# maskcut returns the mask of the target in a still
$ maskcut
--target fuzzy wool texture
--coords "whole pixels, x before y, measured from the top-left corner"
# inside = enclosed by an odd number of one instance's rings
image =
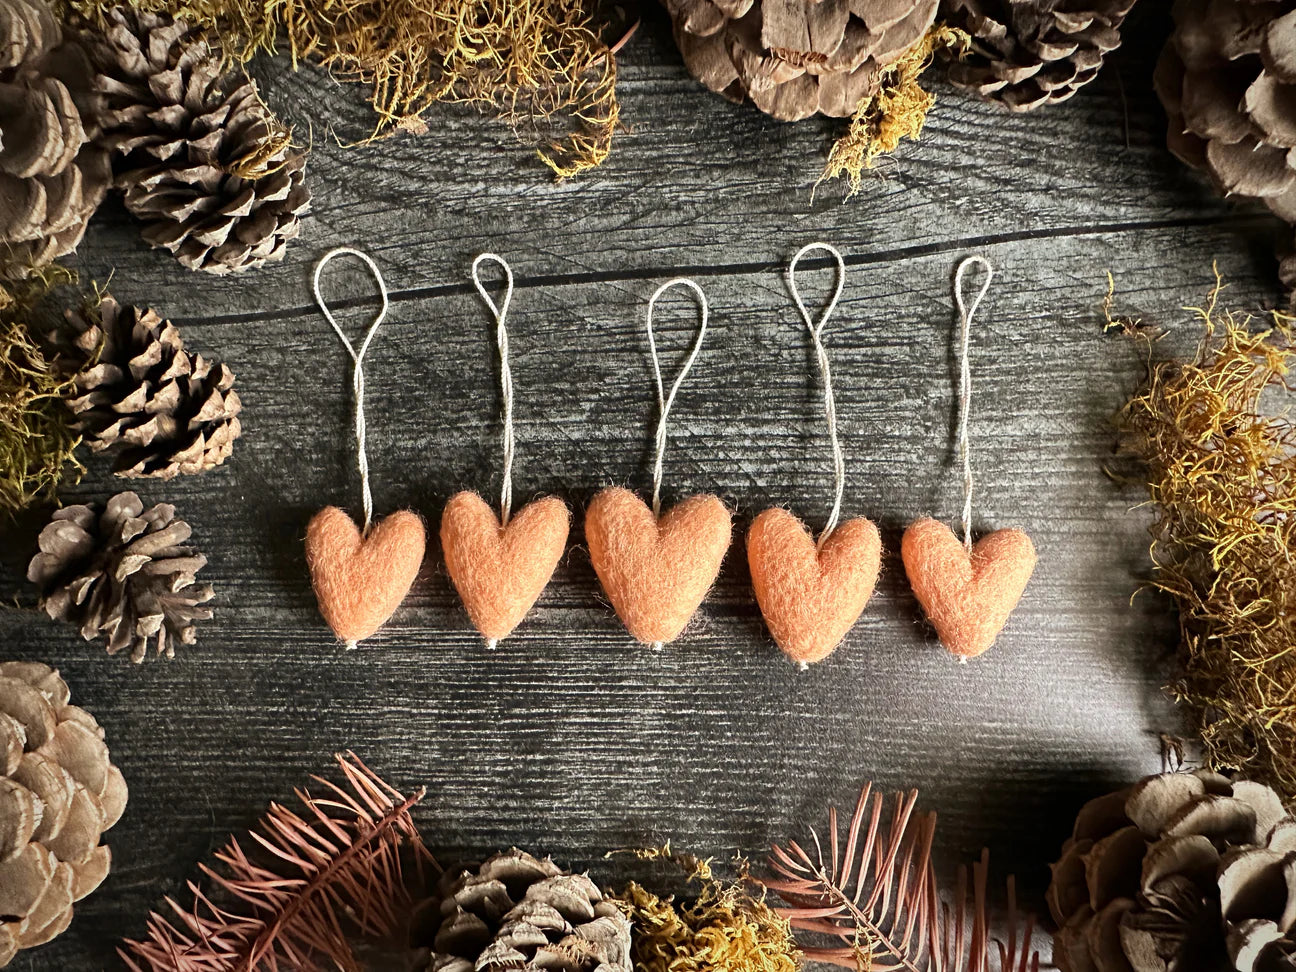
[[[306,538],[306,557],[321,615],[340,640],[352,645],[371,636],[388,620],[402,602],[418,574],[427,544],[422,519],[412,511],[398,511],[378,521],[364,537],[350,515],[335,506],[319,510],[309,523]]]
[[[565,502],[555,497],[539,498],[512,515],[506,527],[501,525],[498,512],[473,491],[463,491],[450,498],[441,517],[440,536],[449,575],[476,629],[491,642],[506,637],[529,612],[551,577],[564,552],[571,517]]]
[[[973,544],[970,556],[949,526],[925,517],[907,527],[901,545],[902,560],[914,594],[947,650],[963,658],[977,657],[990,648],[1022,596],[1037,561],[1034,544],[1022,530],[1005,529],[992,532]]]
[[[806,665],[819,662],[833,652],[858,619],[873,592],[880,569],[881,541],[877,527],[867,518],[854,518],[838,525],[819,548],[806,526],[785,508],[769,508],[756,517],[747,535],[748,560],[756,598],[774,641],[791,661]]]
[[[646,504],[630,490],[612,486],[597,493],[586,512],[585,529],[591,561],[605,592],[631,636],[646,644],[671,642],[679,636],[707,594],[718,573],[731,540],[731,518],[727,507],[714,495],[696,495],[681,502],[657,518]]]

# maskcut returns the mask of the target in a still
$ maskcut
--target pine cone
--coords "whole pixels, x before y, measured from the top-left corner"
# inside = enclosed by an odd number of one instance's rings
[[[58,22],[44,0],[0,0],[0,262],[11,262],[18,268],[41,265],[73,250],[83,236],[87,220],[101,202],[112,180],[106,153],[90,141],[96,130],[86,57],[76,44],[64,43]]]
[[[207,562],[204,556],[184,544],[191,534],[189,524],[176,518],[174,506],[161,503],[145,511],[137,495],[127,491],[110,499],[101,514],[86,504],[58,510],[39,536],[39,553],[30,561],[27,577],[41,589],[41,605],[51,618],[78,625],[84,639],[105,638],[110,656],[130,647],[132,662],[142,663],[152,641],[157,654],[173,659],[176,641],[192,645],[196,639],[195,621],[210,619],[213,612],[202,605],[214,596],[211,586],[196,584],[196,574]]]
[[[99,839],[120,818],[127,800],[127,786],[120,772],[110,761],[103,730],[89,713],[69,703],[69,689],[56,670],[36,662],[0,662],[0,968],[8,965],[18,951],[46,943],[64,931],[72,919],[72,905],[96,889],[110,870],[110,851]]]
[[[876,92],[881,68],[895,61],[925,36],[935,17],[937,0],[665,0],[674,23],[675,38],[690,72],[710,89],[734,101],[749,99],[762,111],[779,120],[796,121],[820,113],[833,117],[852,116],[861,101]]]
[[[227,367],[186,351],[177,328],[154,311],[120,305],[106,294],[96,309],[67,314],[76,332],[74,353],[89,365],[76,378],[76,394],[69,403],[76,418],[76,427],[94,451],[123,447],[113,470],[122,477],[171,479],[178,475],[202,472],[224,463],[241,431],[239,394],[233,389],[234,375]]]
[[[430,972],[503,972],[509,970],[576,972],[631,972],[631,924],[614,902],[606,901],[588,876],[564,872],[550,859],[541,860],[516,849],[494,856],[473,870],[445,871],[438,886],[438,896],[432,903],[436,916]]]
[[[1296,142],[1296,101],[1291,100],[1296,80],[1296,9],[1292,3],[1261,3],[1248,0],[1178,0],[1173,8],[1175,29],[1156,66],[1155,86],[1169,119],[1167,139],[1171,151],[1190,166],[1207,173],[1223,196],[1261,200],[1287,223],[1296,225],[1296,159],[1289,155]],[[1282,274],[1286,286],[1296,286],[1296,259],[1283,259]]]
[[[109,12],[107,28],[89,47],[106,96],[105,143],[113,150],[117,186],[124,190],[125,207],[146,224],[142,235],[151,245],[168,249],[186,267],[223,275],[281,260],[287,243],[300,234],[299,216],[309,208],[309,193],[303,181],[305,156],[292,151],[287,133],[261,102],[255,84],[240,71],[224,72],[219,54],[209,49],[202,35],[167,17],[119,8]]]
[[[1296,848],[1296,819],[1287,815],[1277,794],[1267,786],[1200,771],[1152,776],[1127,789],[1091,801],[1078,814],[1073,832],[1054,871],[1046,899],[1060,930],[1055,939],[1054,961],[1063,972],[1128,969],[1138,972],[1175,972],[1188,969],[1259,970],[1263,961],[1291,953],[1294,944],[1285,937],[1290,920],[1279,924],[1288,909],[1296,909],[1296,875],[1288,862]]]
[[[1068,99],[1098,74],[1106,54],[1120,45],[1120,28],[1135,0],[944,0],[941,17],[950,26],[966,31],[974,41],[971,51],[950,64],[949,76],[952,83],[989,100],[997,101],[1014,111],[1025,111]]]

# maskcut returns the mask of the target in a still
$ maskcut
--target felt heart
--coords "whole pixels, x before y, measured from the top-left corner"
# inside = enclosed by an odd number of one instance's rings
[[[614,487],[602,490],[591,502],[586,515],[585,531],[592,564],[612,605],[632,636],[644,643],[659,644],[675,640],[689,621],[717,576],[731,539],[730,513],[719,499],[711,495],[697,495],[681,502],[658,518],[638,496],[626,489]]]
[[[756,517],[749,530],[747,540],[748,559],[756,598],[771,634],[783,652],[803,668],[830,655],[859,617],[874,589],[880,567],[881,543],[877,527],[866,518],[852,519],[838,525],[819,548],[806,527],[786,509],[769,508]]]
[[[353,647],[379,629],[399,606],[417,575],[424,556],[425,534],[422,520],[411,511],[399,511],[381,520],[364,537],[350,515],[334,506],[320,510],[307,525],[306,556],[320,612],[339,639]]]
[[[474,492],[463,491],[450,498],[442,515],[440,535],[448,572],[476,629],[492,643],[507,636],[529,611],[545,587],[562,556],[568,534],[570,515],[565,503],[556,497],[545,497],[532,502],[513,515],[503,527],[496,511]]]
[[[947,525],[925,517],[908,526],[902,540],[902,559],[913,591],[944,646],[954,654],[965,658],[978,656],[991,646],[1023,594],[1036,563],[1036,551],[1030,538],[1020,529],[1003,529],[986,535],[974,544],[970,554]]]

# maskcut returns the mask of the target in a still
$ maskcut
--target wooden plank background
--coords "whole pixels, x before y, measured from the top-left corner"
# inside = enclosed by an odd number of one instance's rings
[[[1165,14],[1153,3],[1136,12],[1129,41],[1097,82],[1068,104],[1019,118],[944,88],[921,143],[908,144],[854,200],[813,182],[835,126],[817,120],[789,127],[704,92],[684,72],[662,13],[654,9],[622,58],[623,133],[605,167],[562,186],[499,125],[453,109],[434,114],[431,134],[342,149],[371,123],[360,92],[310,70],[260,65],[266,97],[312,139],[313,210],[283,265],[227,280],[191,274],[144,244],[115,202],[94,221],[76,265],[127,301],[152,305],[177,321],[192,348],[220,355],[238,374],[246,431],[229,465],[202,477],[135,484],[145,502],[174,501],[209,558],[218,614],[174,663],[133,666],[27,609],[0,611],[3,655],[56,664],[101,723],[132,790],[127,814],[110,834],[114,871],[57,943],[20,958],[15,968],[75,970],[115,966],[111,950],[222,841],[348,746],[400,787],[430,786],[418,816],[431,846],[448,859],[518,843],[612,880],[603,849],[664,841],[708,855],[752,854],[852,799],[862,781],[922,788],[922,805],[941,811],[941,859],[948,868],[988,845],[999,876],[1012,869],[1037,908],[1056,849],[1083,799],[1160,766],[1158,734],[1182,728],[1165,696],[1174,621],[1158,597],[1129,598],[1147,569],[1144,496],[1103,476],[1113,439],[1109,418],[1140,378],[1140,358],[1130,343],[1102,332],[1099,304],[1111,269],[1125,307],[1164,322],[1187,322],[1180,306],[1205,294],[1216,259],[1240,302],[1274,300],[1270,220],[1223,204],[1163,149],[1164,120],[1149,87]],[[813,238],[836,242],[852,265],[843,305],[829,335],[848,470],[845,512],[878,521],[888,548],[880,588],[846,643],[828,662],[798,674],[771,645],[753,600],[741,541],[686,638],[659,654],[634,646],[599,593],[579,529],[539,609],[493,652],[470,630],[434,545],[409,599],[383,632],[357,652],[342,652],[316,615],[300,543],[310,514],[328,502],[358,508],[346,357],[309,297],[309,269],[330,246],[356,244],[379,260],[393,295],[392,313],[369,353],[370,456],[379,513],[408,505],[435,524],[447,496],[467,486],[494,497],[499,487],[499,404],[489,319],[466,276],[474,254],[490,248],[511,260],[519,283],[510,319],[517,390],[517,498],[556,492],[578,510],[607,483],[647,489],[653,401],[642,319],[657,283],[680,272],[698,278],[713,303],[713,330],[674,411],[664,497],[714,490],[736,510],[737,535],[768,504],[786,504],[818,526],[831,503],[831,466],[812,358],[780,276],[789,255]],[[1000,269],[973,337],[978,530],[1019,524],[1040,548],[1039,570],[998,647],[974,665],[954,664],[921,621],[896,553],[903,525],[921,513],[956,519],[952,271],[966,253],[984,252]],[[0,597],[32,603],[21,575],[39,522],[30,517],[2,541]],[[677,361],[695,323],[684,298],[666,303],[659,326],[668,359]],[[368,306],[369,279],[338,262],[326,290]],[[99,460],[66,499],[104,499],[121,487]],[[1196,334],[1181,326],[1161,348],[1189,348]]]

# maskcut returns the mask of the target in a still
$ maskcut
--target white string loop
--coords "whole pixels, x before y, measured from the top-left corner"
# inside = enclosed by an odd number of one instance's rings
[[[980,304],[988,291],[995,273],[993,265],[983,256],[974,255],[966,258],[958,265],[954,281],[955,299],[960,318],[959,356],[960,364],[958,434],[958,447],[962,463],[964,498],[962,516],[964,546],[970,553],[972,546],[972,505],[973,483],[969,437],[969,419],[971,396],[971,376],[969,360],[969,338],[971,325]],[[966,272],[976,264],[985,270],[985,279],[970,306],[966,303],[963,291],[963,283]]]
[[[655,517],[660,514],[660,489],[662,478],[663,461],[667,438],[667,419],[676,394],[699,354],[708,325],[709,311],[705,294],[698,284],[688,278],[675,278],[661,285],[650,298],[647,315],[647,332],[659,404],[659,421],[656,434],[653,480],[652,509]],[[700,313],[700,324],[695,341],[668,394],[665,393],[653,327],[653,319],[656,301],[667,291],[677,286],[683,286],[692,290],[698,301]]]
[[[513,407],[514,395],[509,358],[509,340],[505,322],[513,293],[514,283],[512,271],[505,259],[488,251],[477,256],[472,265],[471,276],[478,292],[491,311],[496,321],[496,335],[500,359],[501,388],[503,405],[503,478],[500,503],[501,525],[507,526],[511,514],[512,496],[512,471],[515,449],[513,422]],[[487,290],[479,274],[479,268],[484,261],[493,261],[503,270],[505,277],[505,288],[502,302],[497,306]]]
[[[829,431],[834,467],[835,497],[827,522],[817,541],[821,547],[839,523],[845,485],[845,461],[838,434],[836,408],[828,355],[822,340],[822,334],[843,292],[846,274],[846,268],[842,254],[832,245],[822,242],[812,242],[801,248],[789,263],[786,274],[789,289],[812,339],[824,387],[824,409]],[[796,280],[796,273],[799,262],[806,254],[817,250],[829,253],[836,261],[835,288],[816,325],[801,295]]]
[[[367,430],[364,408],[365,381],[362,361],[379,326],[385,318],[389,308],[388,294],[382,274],[373,259],[365,253],[350,247],[338,247],[326,253],[316,264],[313,276],[313,292],[317,304],[353,360],[353,388],[355,400],[355,438],[357,449],[357,463],[361,481],[364,517],[364,534],[369,531],[372,519],[372,499],[366,447]],[[357,352],[326,304],[320,289],[321,275],[326,265],[334,258],[343,255],[355,256],[367,265],[378,286],[381,300],[381,308],[369,327]]]

